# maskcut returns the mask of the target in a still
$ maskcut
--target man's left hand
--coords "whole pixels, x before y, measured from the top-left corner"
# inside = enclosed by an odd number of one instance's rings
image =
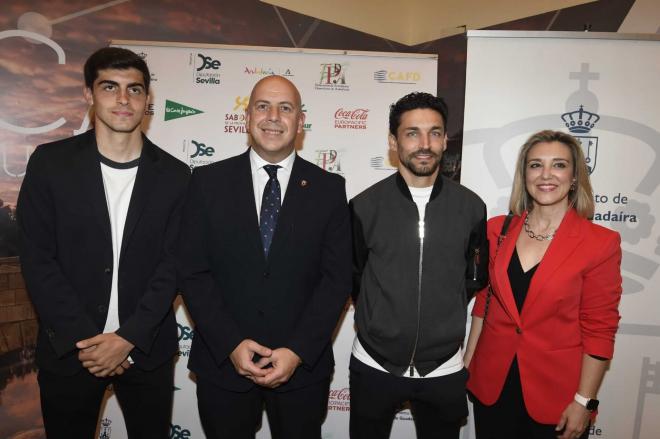
[[[76,347],[80,350],[78,357],[82,364],[89,372],[98,377],[104,377],[110,375],[128,356],[134,345],[118,335],[114,333],[104,333],[88,339],[82,340],[76,343]]]
[[[287,348],[273,349],[269,361],[272,367],[267,375],[263,377],[255,377],[254,382],[262,386],[270,388],[276,388],[285,383],[289,380],[297,368],[302,362],[299,356],[294,352]]]

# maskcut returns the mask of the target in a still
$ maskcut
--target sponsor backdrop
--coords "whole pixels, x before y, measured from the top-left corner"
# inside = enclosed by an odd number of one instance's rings
[[[660,226],[657,222],[660,212],[660,119],[656,108],[660,98],[660,37],[654,36],[603,34],[532,32],[477,31],[468,33],[468,54],[466,82],[462,183],[479,193],[489,206],[489,216],[506,213],[516,154],[529,135],[541,129],[563,130],[571,133],[581,141],[587,160],[595,193],[596,209],[594,221],[621,233],[623,253],[623,295],[620,308],[622,317],[616,341],[615,355],[600,392],[601,409],[590,437],[609,439],[657,439],[660,435],[660,364],[660,293],[657,286],[660,279]]]
[[[150,139],[193,168],[207,164],[244,152],[248,141],[244,120],[245,108],[254,82],[267,75],[278,74],[289,78],[300,89],[306,118],[303,138],[297,147],[299,155],[330,172],[346,177],[348,198],[392,173],[395,169],[388,156],[387,143],[389,105],[411,91],[436,92],[437,56],[382,53],[254,48],[202,45],[176,45],[118,41],[113,43],[133,50],[146,60],[152,72],[153,89],[145,129]],[[177,303],[177,318],[179,325],[179,357],[176,365],[174,410],[170,438],[203,438],[197,414],[195,384],[186,367],[195,328],[179,299]],[[354,335],[352,306],[348,305],[343,319],[338,326],[334,347],[337,366],[330,390],[327,420],[323,428],[323,438],[347,439],[350,396],[348,385],[348,363]],[[111,394],[101,420],[100,438],[120,438],[126,435],[123,419],[115,397]],[[411,438],[415,432],[409,411],[403,409],[396,417],[392,438]],[[257,438],[270,438],[266,416]]]

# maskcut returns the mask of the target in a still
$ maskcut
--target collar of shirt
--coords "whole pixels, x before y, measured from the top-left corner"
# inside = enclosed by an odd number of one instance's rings
[[[257,215],[259,218],[264,189],[269,178],[267,173],[263,167],[270,163],[262,158],[251,148],[249,154],[252,177]],[[281,161],[273,164],[281,166],[277,173],[277,178],[280,184],[281,192],[281,200],[283,204],[286,191],[295,159],[296,155],[294,149],[291,154]]]

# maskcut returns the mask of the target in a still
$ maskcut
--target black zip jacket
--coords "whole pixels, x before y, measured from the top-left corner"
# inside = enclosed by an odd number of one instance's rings
[[[353,297],[356,304],[355,320],[359,338],[364,348],[380,365],[391,373],[400,376],[413,366],[424,376],[442,364],[458,350],[464,339],[468,303],[474,293],[487,285],[488,248],[486,234],[486,208],[482,200],[470,190],[440,175],[436,180],[426,209],[424,222],[420,223],[417,207],[402,176],[397,173],[368,188],[351,200],[353,235]]]

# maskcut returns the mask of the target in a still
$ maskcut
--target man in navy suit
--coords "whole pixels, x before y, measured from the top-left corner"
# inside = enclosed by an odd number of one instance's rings
[[[30,158],[18,201],[17,213],[20,236],[20,257],[27,288],[38,315],[40,323],[36,354],[40,369],[38,377],[45,428],[48,437],[91,438],[95,432],[105,387],[112,384],[124,414],[129,438],[167,437],[171,419],[173,384],[173,356],[177,348],[177,330],[172,308],[176,287],[174,252],[189,175],[188,167],[150,142],[140,129],[148,100],[150,73],[145,63],[137,54],[125,49],[108,47],[97,51],[86,61],[84,95],[94,113],[94,129],[78,136],[39,146]]]
[[[334,366],[331,336],[351,288],[351,262],[350,223],[343,178],[326,172],[296,155],[294,146],[297,135],[302,132],[304,119],[299,92],[291,82],[281,76],[268,76],[253,87],[246,115],[246,122],[251,140],[249,149],[243,154],[194,170],[183,222],[180,249],[183,294],[196,328],[188,367],[197,375],[198,406],[206,437],[253,438],[265,405],[273,438],[320,438],[322,421],[326,411],[330,377]]]

